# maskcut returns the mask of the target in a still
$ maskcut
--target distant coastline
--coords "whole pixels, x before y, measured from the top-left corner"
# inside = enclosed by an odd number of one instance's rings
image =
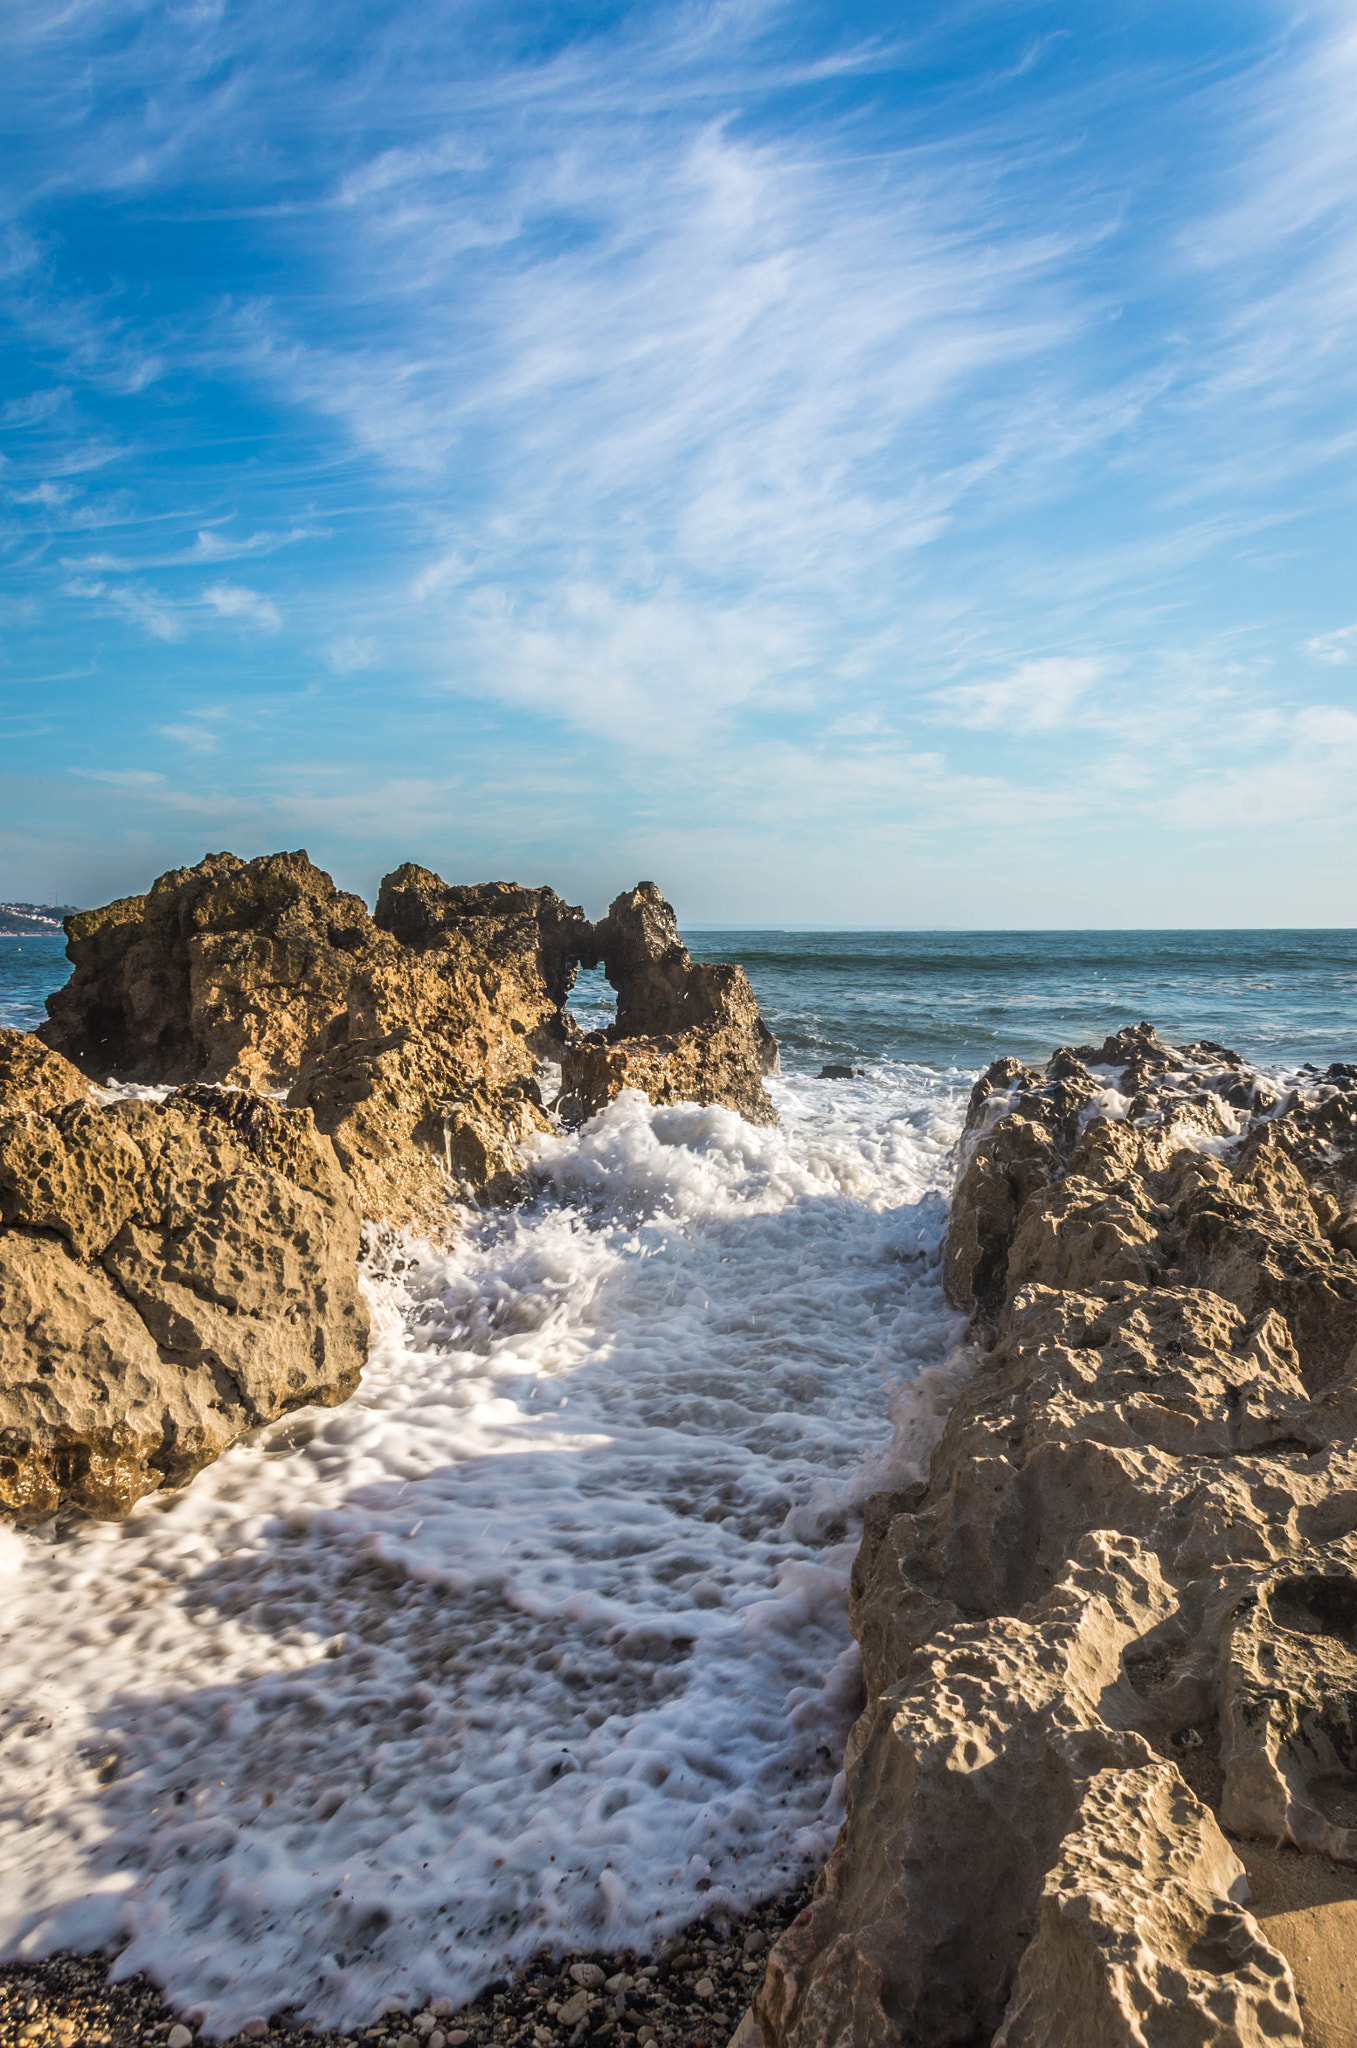
[[[63,937],[63,918],[75,913],[80,906],[40,904],[21,902],[0,902],[0,938],[51,937]]]

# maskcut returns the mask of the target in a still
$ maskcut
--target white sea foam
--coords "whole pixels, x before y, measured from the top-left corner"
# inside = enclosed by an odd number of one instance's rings
[[[629,1095],[573,1138],[542,1142],[533,1203],[477,1222],[458,1249],[373,1271],[374,1349],[360,1392],[340,1410],[309,1410],[237,1446],[180,1495],[146,1503],[125,1523],[1,1537],[5,1841],[0,1943],[10,1956],[122,1940],[119,1973],[145,1968],[216,2033],[285,2005],[325,2023],[353,2023],[397,2002],[466,1994],[541,1947],[649,1945],[706,1907],[737,1911],[824,1855],[839,1818],[838,1760],[860,1686],[844,1597],[864,1493],[917,1465],[955,1382],[960,1322],[941,1303],[937,1258],[964,1085],[898,1066],[850,1083],[775,1082],[783,1127],[759,1131],[722,1109],[657,1108]]]

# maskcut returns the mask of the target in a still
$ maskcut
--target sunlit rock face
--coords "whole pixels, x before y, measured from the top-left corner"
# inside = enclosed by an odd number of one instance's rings
[[[526,1140],[551,1128],[537,1077],[544,1061],[564,1068],[561,1116],[580,1123],[630,1086],[659,1102],[725,1103],[758,1123],[777,1119],[761,1078],[775,1066],[776,1051],[741,968],[693,963],[679,939],[673,910],[649,882],[617,900],[598,926],[550,890],[497,882],[458,887],[411,863],[383,879],[373,914],[297,851],[244,862],[227,853],[160,877],[149,892],[67,920],[72,980],[52,998],[40,1037],[94,1079],[154,1083],[205,1082],[275,1091],[315,1115],[370,1217],[442,1236],[455,1226],[456,1202],[511,1196]],[[578,966],[603,964],[619,996],[617,1024],[585,1039],[565,1008]]]
[[[351,1189],[309,1115],[252,1093],[188,1086],[165,1099],[98,1102],[76,1068],[17,1033],[0,1032],[0,1510],[22,1522],[40,1522],[67,1505],[101,1517],[121,1517],[148,1491],[184,1484],[242,1433],[304,1403],[336,1404],[354,1391],[366,1356],[369,1318],[355,1278],[361,1219]]]
[[[1357,1071],[1335,1065],[1281,1101],[1238,1057],[1211,1043],[1171,1048],[1144,1025],[1097,1046],[1057,1052],[1044,1072],[998,1061],[976,1086],[963,1142],[945,1262],[949,1296],[971,1314],[975,1367],[919,1487],[873,1500],[852,1587],[869,1702],[847,1749],[848,1816],[810,1907],[773,1951],[765,1981],[736,2038],[740,2048],[928,2048],[974,2040],[1002,2048],[1301,2042],[1302,2020],[1290,1967],[1250,1915],[1242,1852],[1256,1839],[1355,1865],[1357,1623]]]
[[[688,1101],[726,1104],[754,1123],[773,1124],[778,1117],[762,1081],[776,1067],[777,1045],[761,1018],[747,976],[739,966],[693,962],[680,940],[674,911],[651,882],[614,899],[606,918],[594,927],[580,963],[601,965],[619,994],[615,1027],[572,1042],[563,1056],[563,1097],[572,1117],[582,1122],[627,1087],[636,1087],[657,1103]]]

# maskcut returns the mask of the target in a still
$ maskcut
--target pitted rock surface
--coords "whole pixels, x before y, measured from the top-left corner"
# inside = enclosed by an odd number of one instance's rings
[[[561,1119],[578,1124],[631,1086],[658,1102],[724,1103],[757,1123],[777,1120],[762,1077],[776,1066],[776,1048],[741,968],[693,962],[680,941],[672,908],[649,882],[618,898],[597,926],[550,890],[500,883],[454,886],[410,863],[383,879],[374,914],[298,851],[243,862],[227,852],[160,877],[148,893],[66,919],[72,980],[50,1000],[41,1039],[96,1082],[219,1083],[287,1093],[289,1106],[310,1109],[353,1183],[365,1215],[441,1237],[455,1229],[460,1202],[507,1199],[518,1188],[525,1142],[550,1128],[537,1076],[543,1061],[562,1065]],[[565,1006],[579,965],[601,964],[619,993],[617,1024],[584,1040]]]
[[[616,1023],[608,1032],[592,1034],[567,1046],[562,1062],[562,1098],[575,1122],[593,1115],[627,1087],[636,1087],[657,1103],[690,1102],[726,1104],[755,1124],[776,1124],[777,1113],[762,1082],[776,1069],[777,1043],[761,1019],[747,976],[739,966],[693,962],[679,936],[675,913],[653,883],[645,883],[615,900],[578,958],[584,966],[600,964],[619,995]]]
[[[1253,1854],[1322,1857],[1336,1876],[1357,1863],[1357,1261],[1348,1238],[1357,1190],[1357,1071],[1309,1072],[1284,1100],[1237,1056],[1209,1042],[1171,1048],[1144,1024],[1097,1047],[1058,1051],[1044,1072],[1000,1061],[976,1084],[963,1145],[945,1266],[949,1298],[970,1312],[974,1370],[937,1445],[927,1484],[871,1502],[851,1593],[869,1700],[847,1748],[847,1818],[808,1911],[782,1939],[736,2040],[740,2048],[949,2048],[966,2041],[1011,2048],[1166,2048],[1300,2043],[1306,2036],[1291,1963],[1251,1913],[1245,1863]]]
[[[138,1498],[162,1486],[181,1487],[243,1432],[303,1403],[337,1404],[355,1389],[366,1355],[368,1318],[355,1276],[361,1221],[353,1195],[309,1116],[248,1093],[190,1086],[162,1102],[126,1099],[101,1106],[58,1055],[44,1053],[35,1073],[29,1040],[0,1031],[0,1511],[31,1524],[70,1504],[102,1518],[124,1516]]]

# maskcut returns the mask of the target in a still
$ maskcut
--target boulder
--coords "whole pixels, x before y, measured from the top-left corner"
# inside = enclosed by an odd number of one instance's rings
[[[638,1088],[656,1104],[686,1101],[731,1106],[753,1124],[776,1124],[778,1114],[764,1086],[764,1076],[776,1070],[778,1045],[760,1017],[749,979],[738,965],[693,962],[679,936],[675,913],[653,883],[645,882],[614,900],[605,918],[577,941],[580,965],[601,965],[618,995],[616,1024],[567,1045],[562,1057],[562,1114],[576,1123],[596,1113],[628,1086]]]
[[[160,876],[148,893],[68,917],[65,926],[73,972],[67,984],[48,999],[49,1018],[37,1035],[97,1081],[117,1080],[169,1084],[208,1079],[273,1090],[294,1076],[304,1050],[345,1006],[355,958],[372,948],[375,930],[362,899],[339,891],[302,851],[262,857],[247,863],[226,852]]]
[[[366,1356],[368,1318],[355,1276],[361,1221],[351,1192],[310,1115],[247,1092],[190,1086],[161,1102],[138,1100],[99,1105],[68,1063],[0,1032],[0,1510],[22,1522],[42,1521],[67,1505],[101,1517],[121,1517],[148,1491],[183,1485],[242,1433],[303,1403],[337,1404],[354,1391]]]
[[[977,1084],[961,1152],[945,1266],[951,1299],[971,1312],[973,1369],[933,1455],[928,1483],[870,1502],[850,1596],[869,1703],[847,1746],[847,1817],[808,1910],[777,1944],[737,2048],[944,2048],[968,2040],[1009,2048],[1302,2042],[1301,1999],[1322,1929],[1297,1937],[1293,1914],[1262,1923],[1249,1913],[1249,1885],[1269,1878],[1272,1844],[1357,1871],[1357,1736],[1357,1261],[1340,1232],[1357,1159],[1357,1074],[1314,1075],[1286,1104],[1237,1056],[1207,1041],[1175,1049],[1143,1025],[1098,1047],[1058,1052],[1044,1072],[1000,1062]]]
[[[505,1199],[519,1183],[521,1147],[534,1133],[551,1129],[534,1075],[541,1060],[561,1056],[570,1027],[562,1008],[575,972],[573,949],[589,928],[580,912],[550,891],[500,883],[458,888],[409,863],[383,879],[374,918],[375,943],[354,964],[343,1011],[305,1053],[287,1101],[314,1112],[318,1128],[329,1135],[367,1215],[438,1238],[455,1228],[458,1202]]]

